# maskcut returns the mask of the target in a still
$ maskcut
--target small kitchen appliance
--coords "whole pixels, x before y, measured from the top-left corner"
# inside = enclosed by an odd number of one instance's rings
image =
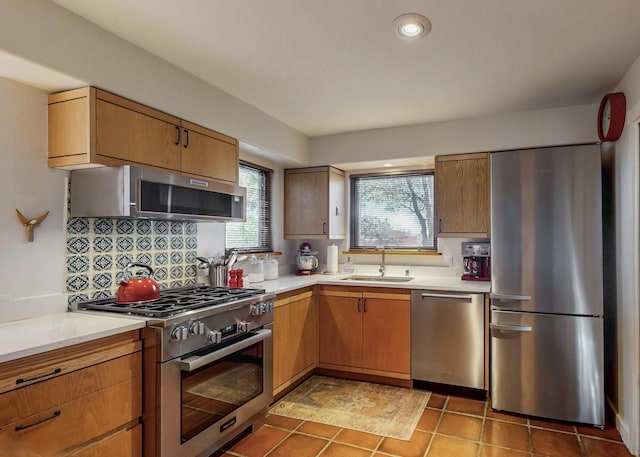
[[[300,245],[296,258],[297,271],[296,274],[299,275],[310,275],[315,274],[319,264],[317,256],[318,252],[316,251],[312,251],[309,243],[305,242]]]
[[[267,294],[264,290],[195,285],[162,290],[158,300],[144,303],[118,303],[114,297],[77,303],[71,306],[71,310],[96,311],[137,316],[146,321],[146,327],[142,329],[145,389],[143,428],[145,456],[162,457],[200,457],[212,454],[241,432],[253,426],[272,401],[273,351],[272,339],[273,305],[274,294]]]
[[[490,246],[490,242],[462,242],[463,268],[463,274],[461,279],[465,280],[486,281],[491,281],[491,267]]]

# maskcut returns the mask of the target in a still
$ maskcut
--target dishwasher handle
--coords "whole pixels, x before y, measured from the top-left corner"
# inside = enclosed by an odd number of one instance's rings
[[[430,293],[421,293],[421,300],[452,302],[471,303],[473,299],[472,295],[450,294],[446,294],[434,293],[428,292]]]

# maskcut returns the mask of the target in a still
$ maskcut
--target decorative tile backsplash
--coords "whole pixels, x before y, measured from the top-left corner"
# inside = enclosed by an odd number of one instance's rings
[[[195,284],[196,276],[197,225],[191,222],[161,221],[95,218],[70,218],[67,223],[66,254],[66,287],[69,303],[96,298],[105,298],[116,294],[123,269],[130,262],[140,262],[150,265],[154,270],[154,279],[164,288]]]

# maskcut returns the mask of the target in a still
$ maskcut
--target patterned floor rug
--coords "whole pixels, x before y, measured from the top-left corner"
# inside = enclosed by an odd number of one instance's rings
[[[403,440],[409,440],[426,405],[430,396],[430,392],[320,376],[314,376],[285,396],[271,408],[270,413],[298,419],[312,421],[335,426]]]

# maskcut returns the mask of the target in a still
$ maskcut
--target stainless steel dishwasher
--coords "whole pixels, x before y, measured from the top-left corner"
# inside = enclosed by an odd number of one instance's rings
[[[424,381],[485,390],[484,379],[484,314],[484,303],[483,294],[448,292],[425,290],[413,290],[411,294],[411,371],[413,381]]]

